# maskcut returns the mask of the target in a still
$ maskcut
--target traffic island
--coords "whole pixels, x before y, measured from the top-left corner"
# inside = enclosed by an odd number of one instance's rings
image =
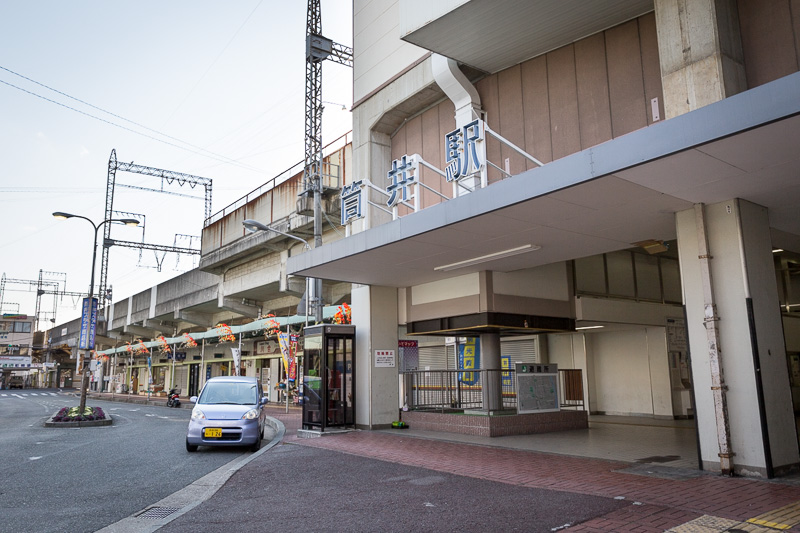
[[[78,407],[64,407],[44,422],[44,427],[59,427],[64,428],[108,426],[113,424],[112,418],[106,416],[103,410],[98,407],[86,407],[81,415]]]

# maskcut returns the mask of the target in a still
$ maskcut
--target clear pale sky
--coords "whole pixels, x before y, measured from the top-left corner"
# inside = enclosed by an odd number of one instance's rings
[[[55,210],[86,216],[98,224],[104,218],[108,160],[113,148],[119,160],[213,179],[213,214],[304,158],[305,30],[307,6],[305,0],[73,0],[1,0],[0,13],[0,209],[3,231],[0,240],[0,271],[9,280],[37,280],[41,269],[48,278],[65,279],[67,291],[85,292],[89,286],[93,233],[90,223],[79,219],[57,220],[51,216]],[[117,187],[113,209],[146,215],[145,241],[158,244],[190,247],[188,239],[175,241],[175,234],[200,236],[204,209],[202,189],[170,186],[168,190],[201,198],[194,199]],[[155,252],[112,246],[108,279],[118,301],[193,268],[198,257],[167,254],[158,273]],[[323,34],[339,43],[352,46],[352,4],[350,0],[322,0]],[[323,68],[323,100],[352,107],[352,69],[327,61]],[[351,130],[351,114],[335,104],[324,104],[323,145]],[[24,285],[7,282],[2,311],[35,314],[35,292]],[[117,183],[157,189],[162,186],[159,178],[117,171]],[[67,297],[57,301],[57,325],[79,316],[79,301]],[[142,230],[114,225],[111,238],[142,242]],[[42,296],[42,311],[53,311],[53,296]],[[99,284],[101,252],[99,248],[95,281]]]

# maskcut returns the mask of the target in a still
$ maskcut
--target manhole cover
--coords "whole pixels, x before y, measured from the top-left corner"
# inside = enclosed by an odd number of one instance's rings
[[[153,507],[148,509],[138,516],[137,518],[146,519],[159,519],[164,518],[173,513],[179,510],[179,508],[167,507]]]

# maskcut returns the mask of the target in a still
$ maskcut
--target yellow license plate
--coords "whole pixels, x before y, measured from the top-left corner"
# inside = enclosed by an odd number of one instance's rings
[[[204,431],[204,437],[209,438],[218,438],[222,437],[222,429],[220,428],[205,428]]]

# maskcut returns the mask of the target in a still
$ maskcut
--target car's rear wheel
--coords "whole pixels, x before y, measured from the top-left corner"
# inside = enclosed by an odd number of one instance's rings
[[[198,445],[193,445],[189,443],[188,439],[187,438],[186,445],[186,450],[189,452],[196,452],[198,448]]]

